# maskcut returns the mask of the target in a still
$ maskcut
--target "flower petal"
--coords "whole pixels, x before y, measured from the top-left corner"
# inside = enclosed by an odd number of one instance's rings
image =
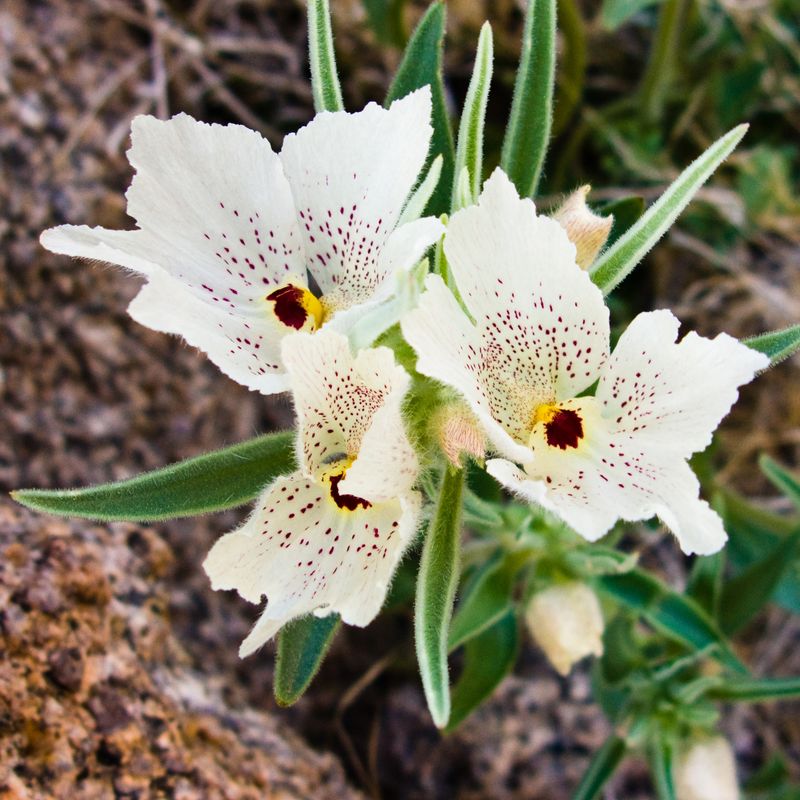
[[[668,310],[640,313],[622,335],[601,377],[596,395],[603,405],[603,415],[609,419],[614,432],[635,435],[637,439],[686,457],[710,444],[713,432],[738,398],[738,387],[752,380],[757,371],[768,366],[769,359],[723,333],[711,340],[691,333],[676,344],[679,322]]]
[[[132,146],[127,155],[137,171],[127,195],[129,213],[138,221],[141,231],[111,231],[100,228],[65,226],[43,233],[42,245],[61,254],[105,260],[149,275],[157,264],[209,305],[223,307],[257,320],[270,313],[264,298],[270,289],[289,283],[307,286],[304,256],[291,193],[278,157],[259,134],[239,125],[207,125],[182,114],[164,122],[144,115],[133,119]]]
[[[165,122],[144,115],[134,119],[129,160],[137,171],[127,195],[129,212],[164,252],[159,264],[206,300],[232,308],[253,305],[252,313],[261,314],[265,292],[288,282],[306,286],[305,260],[292,195],[279,158],[260,134],[241,125],[203,124],[182,113]]]
[[[144,231],[112,230],[98,227],[63,225],[45,230],[40,236],[40,242],[47,250],[59,254],[115,264],[144,275],[150,275],[161,269],[159,262],[162,257],[161,251]]]
[[[478,204],[461,210],[450,219],[443,249],[462,297],[479,330],[485,368],[493,381],[516,385],[518,392],[530,396],[529,409],[540,404],[574,397],[595,382],[609,353],[609,313],[599,289],[576,263],[576,251],[562,227],[552,219],[536,215],[532,201],[519,198],[513,184],[499,168],[486,183]],[[516,423],[522,427],[529,423],[529,413]]]
[[[402,412],[402,406],[410,380],[406,374],[405,379],[396,383],[378,411],[374,415],[369,427],[363,437],[357,457],[339,485],[339,492],[363,498],[375,503],[383,502],[408,493],[416,481],[419,471],[418,459],[406,433]]]
[[[393,264],[381,259],[382,251],[425,161],[432,133],[430,88],[425,87],[393,103],[388,110],[371,103],[361,113],[322,112],[297,133],[286,137],[280,156],[298,209],[309,269],[323,292],[328,309],[335,311],[369,300],[388,277]]]
[[[284,338],[282,350],[283,360],[290,374],[298,421],[298,459],[308,476],[318,476],[328,464],[346,458],[352,459],[359,455],[363,440],[377,413],[396,391],[402,397],[410,380],[404,369],[395,363],[393,352],[385,347],[363,350],[354,358],[350,351],[348,340],[337,332],[325,328],[314,334],[297,333]]]
[[[410,269],[420,262],[427,249],[441,237],[445,229],[443,224],[435,217],[425,217],[398,227],[391,233],[381,254],[381,272],[388,276],[369,300],[337,311],[325,325],[350,337],[362,323],[375,332],[371,341],[398,321],[394,306],[389,305],[391,296],[401,294],[404,289],[403,282],[408,282]],[[382,321],[381,325],[370,324],[366,318],[377,313]]]
[[[205,352],[213,363],[228,377],[252,390],[267,394],[282,392],[288,390],[288,377],[282,364],[280,352],[280,340],[284,333],[276,322],[268,318],[257,324],[217,306],[212,307],[195,296],[178,281],[156,267],[149,279],[128,307],[128,312],[134,320],[154,330],[182,336],[189,344]]]
[[[521,461],[529,461],[532,455],[530,448],[518,442],[527,442],[530,426],[527,418],[531,413],[529,397],[512,381],[498,380],[491,368],[495,349],[482,347],[479,330],[469,320],[450,291],[438,275],[430,275],[426,280],[426,288],[417,308],[406,315],[401,324],[404,337],[417,353],[417,370],[446,384],[460,392],[469,403],[493,445],[508,458]]]
[[[365,626],[379,613],[398,560],[415,533],[420,500],[415,493],[401,499],[353,511],[340,510],[320,484],[298,473],[279,478],[263,493],[253,513],[241,528],[220,538],[205,560],[204,567],[215,589],[235,589],[248,601],[258,603],[264,594],[269,600],[260,620],[240,648],[242,658],[255,651],[289,620],[313,612],[320,616],[337,612],[347,624]]]
[[[683,458],[657,450],[644,450],[636,437],[614,436],[606,427],[598,413],[590,422],[586,439],[579,448],[535,447],[535,459],[523,471],[508,461],[500,459],[487,461],[487,471],[506,487],[528,500],[554,512],[584,538],[593,541],[604,535],[618,519],[629,521],[647,520],[656,514],[675,534],[684,552],[706,554],[718,551],[727,538],[720,519],[699,496],[699,482]]]

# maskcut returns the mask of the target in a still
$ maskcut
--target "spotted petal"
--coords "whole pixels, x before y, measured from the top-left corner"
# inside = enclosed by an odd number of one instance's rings
[[[328,328],[313,334],[298,333],[284,339],[282,351],[284,362],[290,374],[298,422],[298,460],[307,476],[316,477],[330,464],[345,459],[354,460],[359,456],[365,436],[373,424],[383,425],[382,421],[389,417],[393,443],[402,438],[405,443],[402,452],[406,454],[408,446],[399,411],[400,403],[408,387],[409,375],[395,362],[393,352],[385,347],[363,350],[354,357],[344,336]],[[385,406],[388,410],[378,418],[378,412]],[[398,478],[398,493],[404,479]]]
[[[247,388],[266,394],[281,392],[288,390],[288,377],[282,364],[280,352],[280,338],[285,334],[278,322],[269,317],[259,325],[218,306],[209,306],[160,268],[156,268],[145,285],[129,306],[128,311],[133,319],[151,329],[181,336],[191,345],[201,349],[224,374]]]
[[[305,262],[292,196],[278,157],[260,134],[238,125],[208,125],[181,114],[165,122],[143,115],[133,119],[132,146],[127,156],[137,171],[127,195],[129,213],[138,222],[140,231],[111,231],[65,226],[43,233],[43,245],[63,254],[107,260],[149,274],[148,263],[155,263],[205,301],[259,320],[265,315],[264,295],[271,289],[289,282],[306,286]]]
[[[670,311],[640,313],[621,336],[599,383],[596,395],[615,434],[634,434],[638,442],[686,457],[710,445],[713,432],[736,401],[739,387],[752,380],[757,372],[770,364],[767,356],[752,350],[726,334],[709,339],[692,332],[676,344],[679,322]]]
[[[519,461],[528,461],[532,456],[521,421],[528,410],[529,401],[521,390],[518,394],[513,383],[497,384],[492,382],[490,372],[485,365],[485,360],[491,357],[491,353],[483,353],[480,332],[470,321],[440,277],[431,274],[426,280],[426,288],[417,308],[406,315],[401,324],[404,336],[417,352],[417,370],[452,387],[461,393],[469,403],[494,446],[507,457]]]
[[[330,313],[371,299],[390,275],[391,262],[380,257],[425,161],[432,133],[430,122],[431,104],[429,87],[425,87],[392,104],[388,110],[371,103],[363,111],[353,114],[342,112],[322,112],[297,133],[286,137],[280,156],[298,209],[309,269],[322,291]]]
[[[297,472],[292,475],[278,478],[263,494],[251,516],[240,529],[224,536],[215,544],[203,564],[214,589],[235,589],[248,601],[258,603],[265,594],[269,600],[260,620],[240,647],[240,656],[249,655],[260,647],[291,619],[313,612],[319,616],[338,612],[346,623],[361,626],[368,624],[380,610],[397,563],[416,530],[420,498],[414,492],[402,498],[351,511],[338,508],[321,484]]]
[[[587,436],[588,440],[578,451],[565,451],[555,448],[537,453],[536,460],[522,469],[502,458],[487,461],[487,471],[510,490],[527,500],[554,512],[582,536],[591,541],[601,538],[619,519],[630,521],[644,520],[656,515],[673,531],[685,553],[710,554],[720,549],[727,537],[719,516],[700,498],[698,481],[686,462],[679,458],[665,459],[657,453],[643,451],[635,439],[613,438],[600,422]]]
[[[407,315],[402,325],[405,337],[418,353],[418,370],[451,385],[468,399],[493,443],[505,456],[521,462],[531,457],[527,445],[535,410],[538,405],[574,396],[595,381],[608,354],[609,337],[608,313],[599,290],[575,262],[575,249],[558,223],[545,217],[537,217],[532,201],[520,198],[503,172],[498,169],[486,183],[478,205],[459,210],[450,221],[444,242],[445,253],[473,325],[438,278],[430,278],[418,309]]]

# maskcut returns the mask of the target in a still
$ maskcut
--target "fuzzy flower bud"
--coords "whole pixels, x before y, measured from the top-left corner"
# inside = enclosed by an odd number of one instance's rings
[[[606,243],[613,224],[613,216],[600,216],[591,211],[586,203],[586,198],[591,189],[590,185],[584,185],[573,192],[552,216],[562,226],[577,249],[576,263],[583,269],[588,269]]]
[[[479,460],[483,460],[485,456],[486,442],[485,437],[474,415],[462,404],[452,404],[444,407],[437,417],[435,428],[439,444],[446,457],[455,468],[463,467],[461,459],[465,454]]]
[[[676,759],[673,770],[674,782],[677,800],[739,800],[740,795],[737,781],[734,754],[728,741],[719,735],[711,738],[696,740]]]
[[[566,676],[574,664],[589,654],[599,656],[603,654],[602,636],[604,624],[598,598],[592,589],[584,583],[574,581],[552,586],[534,595],[528,605],[526,612],[526,622],[533,637],[558,672]]]

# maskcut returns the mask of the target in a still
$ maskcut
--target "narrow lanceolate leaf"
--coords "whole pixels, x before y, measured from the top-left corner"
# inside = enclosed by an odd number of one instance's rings
[[[445,29],[445,6],[443,0],[437,0],[429,8],[417,26],[406,48],[403,58],[387,95],[386,105],[428,84],[431,88],[433,107],[432,111],[433,135],[429,161],[441,154],[443,158],[441,178],[427,208],[427,213],[438,215],[449,211],[449,197],[453,181],[455,156],[451,126],[446,106],[442,73],[442,54]]]
[[[316,111],[338,111],[344,108],[336,65],[329,5],[328,0],[308,0],[309,57],[314,105]]]
[[[729,679],[709,691],[708,695],[714,699],[741,702],[762,702],[771,700],[800,698],[800,676],[790,678],[764,679]]]
[[[523,36],[522,51],[515,83],[511,114],[502,149],[501,165],[516,186],[521,196],[535,196],[547,153],[551,130],[556,53],[556,0],[529,0]]]
[[[518,630],[516,618],[513,611],[509,610],[490,627],[467,643],[465,650],[464,665],[460,676],[453,689],[452,700],[452,710],[446,730],[451,731],[467,718],[481,703],[488,699],[497,687],[513,668],[516,661],[518,648]]]
[[[761,469],[768,479],[788,497],[799,510],[800,508],[800,479],[785,469],[768,456],[764,455],[758,460]]]
[[[615,735],[611,735],[593,757],[576,790],[572,796],[572,800],[594,800],[599,794],[603,787],[613,774],[625,755],[626,749],[625,740]]]
[[[483,143],[485,118],[493,66],[493,48],[492,29],[487,21],[483,26],[479,37],[474,68],[464,105],[459,127],[451,208],[452,212],[461,207],[458,182],[463,170],[467,170],[471,203],[480,193],[483,165]]]
[[[294,620],[283,627],[278,636],[276,663],[273,690],[278,705],[287,706],[294,704],[306,690],[315,676],[340,625],[340,618],[336,613],[325,617],[319,618],[312,615]]]
[[[490,627],[506,614],[512,605],[512,592],[516,568],[512,558],[496,558],[487,562],[481,567],[465,589],[449,630],[448,649],[452,651]]]
[[[771,600],[778,586],[792,566],[797,556],[800,545],[800,530],[782,539],[777,545],[768,550],[754,563],[723,585],[719,603],[719,618],[721,629],[730,636],[742,628]]]
[[[461,510],[464,481],[463,470],[454,470],[448,467],[444,473],[435,510],[428,529],[419,567],[415,613],[415,638],[418,661],[427,703],[435,724],[441,728],[447,724],[450,714],[450,699],[447,654],[447,640],[457,582],[460,544]]]
[[[735,671],[747,673],[747,669],[730,650],[726,640],[712,619],[694,601],[675,592],[655,577],[639,569],[635,569],[620,575],[609,575],[598,578],[597,585],[599,589],[627,607],[641,614],[654,628],[697,651],[714,646],[716,657]]]
[[[403,224],[417,220],[422,216],[434,192],[439,184],[444,157],[440,154],[434,158],[429,167],[423,180],[410,196],[404,208],[398,221],[398,227]]]
[[[677,800],[672,776],[672,768],[673,756],[672,749],[669,743],[659,739],[651,744],[649,755],[649,761],[653,780],[658,800]]]
[[[119,482],[79,489],[57,490],[24,489],[12,493],[13,499],[35,510],[61,515],[108,521],[131,521],[144,522],[196,515],[239,506],[252,500],[275,478],[294,469],[294,432],[288,431],[263,436]]]
[[[632,227],[598,258],[591,269],[591,278],[608,295],[638,264],[646,254],[666,232],[693,197],[716,169],[730,154],[746,133],[748,125],[740,125],[726,134],[709,147],[705,152],[687,167],[662,195],[639,219]]]
[[[743,344],[764,354],[770,358],[770,366],[773,366],[794,354],[800,349],[800,324],[785,329],[770,332],[743,340]]]

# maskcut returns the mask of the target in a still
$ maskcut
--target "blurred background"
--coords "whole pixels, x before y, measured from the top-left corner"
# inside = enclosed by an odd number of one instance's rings
[[[366,630],[342,630],[310,693],[291,709],[276,709],[271,690],[272,656],[267,650],[241,663],[235,653],[257,610],[229,595],[211,593],[199,563],[215,538],[242,518],[244,511],[149,527],[66,522],[32,514],[0,498],[0,797],[205,797],[566,798],[609,728],[592,701],[586,669],[562,681],[529,645],[515,673],[488,704],[446,740],[431,725],[415,672],[408,611],[402,607]],[[37,244],[42,229],[65,222],[128,228],[123,195],[132,175],[125,157],[131,118],[144,112],[164,117],[183,111],[206,121],[237,122],[261,131],[274,146],[313,115],[306,51],[305,4],[294,0],[0,0],[0,481],[3,491],[23,486],[68,487],[117,479],[291,424],[290,401],[251,395],[178,340],[138,327],[124,312],[139,283],[116,269],[53,257]],[[715,138],[742,121],[752,125],[742,145],[698,196],[676,227],[613,297],[614,320],[622,325],[640,310],[669,306],[690,330],[744,336],[800,322],[800,8],[795,0],[560,0],[556,130],[542,185],[544,209],[579,184],[592,183],[597,206],[631,195],[650,201]],[[717,468],[716,481],[781,512],[786,506],[755,467],[762,451],[795,468],[800,450],[800,378],[796,358],[747,386],[703,465]],[[348,110],[382,99],[424,3],[401,0],[331,0],[339,69]],[[489,18],[495,34],[495,70],[487,122],[487,170],[497,164],[519,52],[523,10],[511,0],[449,0],[444,72],[454,114],[466,94],[479,27]],[[792,778],[800,779],[800,708],[790,705],[739,707],[724,720],[745,778],[780,751]],[[786,612],[773,607],[745,634],[743,648],[758,674],[800,674],[800,624]],[[653,797],[645,765],[632,761],[616,776],[606,797],[628,800]],[[687,566],[675,546],[648,555],[672,584],[681,587]]]

